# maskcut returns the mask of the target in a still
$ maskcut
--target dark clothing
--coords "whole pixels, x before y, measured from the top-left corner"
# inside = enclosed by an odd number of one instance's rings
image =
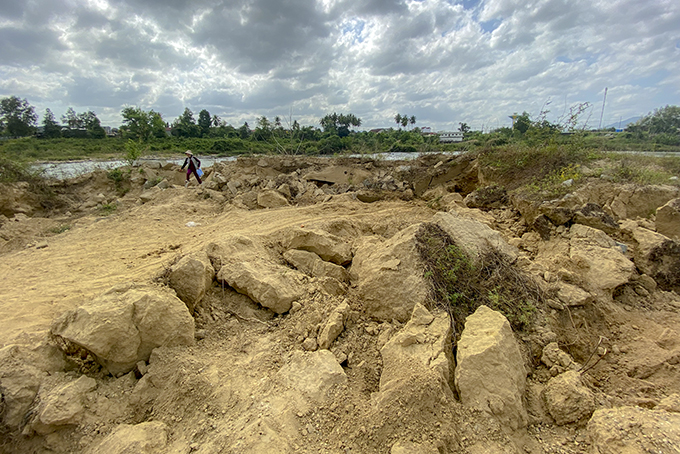
[[[203,184],[202,183],[201,179],[198,174],[197,171],[201,164],[199,159],[194,156],[186,158],[181,168],[183,170],[188,165],[186,180],[187,180],[187,185],[192,173],[194,174],[199,184]]]

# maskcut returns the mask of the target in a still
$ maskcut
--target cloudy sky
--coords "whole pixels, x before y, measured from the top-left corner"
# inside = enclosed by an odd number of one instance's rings
[[[430,126],[436,130],[457,129],[459,122],[466,122],[475,129],[487,129],[510,124],[509,114],[526,111],[535,116],[544,108],[555,122],[571,104],[591,102],[590,124],[596,127],[600,120],[604,91],[608,87],[603,125],[640,115],[667,104],[680,105],[680,0],[0,0],[0,98],[13,95],[26,98],[41,116],[48,107],[59,117],[71,106],[78,112],[93,110],[105,125],[119,126],[124,105],[159,111],[170,123],[188,107],[197,117],[202,108],[236,126],[248,122],[252,127],[259,116],[291,118],[304,125],[316,125],[327,112],[352,113],[363,119],[362,129],[392,126],[395,113],[417,116],[417,126]]]

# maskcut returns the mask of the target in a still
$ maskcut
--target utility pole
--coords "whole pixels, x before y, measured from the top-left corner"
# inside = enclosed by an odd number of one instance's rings
[[[602,121],[605,107],[606,99],[608,88],[606,87],[605,89],[603,102],[601,116],[599,124],[598,130],[601,130],[602,126]]]

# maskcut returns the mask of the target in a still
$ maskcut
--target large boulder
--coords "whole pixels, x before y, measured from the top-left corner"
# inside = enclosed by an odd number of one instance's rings
[[[429,289],[428,284],[423,277],[423,267],[418,253],[416,235],[421,225],[413,225],[399,232],[387,240],[373,238],[358,245],[350,272],[351,280],[355,283],[358,295],[363,302],[367,313],[371,316],[386,321],[396,319],[402,322],[407,321],[415,305],[425,302]]]
[[[547,409],[557,424],[560,425],[577,422],[586,419],[591,415],[595,408],[595,401],[593,393],[583,385],[579,372],[571,370],[550,379],[543,392],[543,395]]]
[[[304,289],[300,283],[300,273],[289,268],[264,260],[257,260],[230,262],[223,265],[217,275],[218,281],[226,283],[238,292],[248,296],[257,303],[279,314],[287,312],[291,307],[293,302],[301,298],[304,293]]]
[[[627,282],[633,275],[635,271],[635,266],[622,252],[616,242],[601,230],[583,225],[575,224],[570,228],[570,258],[572,264],[587,283],[589,290],[602,291],[610,294],[617,287]]]
[[[169,277],[169,286],[174,289],[178,296],[187,306],[189,311],[193,313],[196,304],[200,302],[211,285],[215,275],[215,271],[211,264],[209,256],[203,251],[183,257],[179,262],[171,267]]]
[[[431,222],[437,225],[449,235],[454,240],[455,244],[464,250],[469,257],[476,259],[482,254],[487,251],[493,250],[506,255],[514,261],[518,255],[518,250],[514,247],[509,245],[498,232],[492,229],[487,225],[477,220],[465,216],[459,215],[455,212],[438,212],[433,217]]]
[[[633,249],[635,263],[637,267],[641,272],[650,276],[656,281],[660,288],[667,290],[680,290],[680,241],[675,241],[665,236],[642,227],[635,227],[631,233],[636,245]]]
[[[621,454],[672,453],[680,452],[680,414],[656,410],[650,410],[639,407],[618,407],[620,408],[601,409],[594,412],[587,426],[589,440],[594,453],[603,454]]]
[[[294,352],[290,362],[281,368],[277,374],[279,380],[290,388],[303,393],[306,397],[316,400],[324,400],[326,394],[331,388],[346,383],[347,376],[333,354],[328,350],[318,350],[314,352]]]
[[[650,185],[646,186],[630,185],[626,185],[621,187],[613,188],[604,191],[605,196],[611,199],[607,204],[613,215],[621,219],[641,217],[645,218],[654,213],[658,207],[662,206],[672,199],[677,198],[680,194],[680,189],[676,187],[665,185]]]
[[[464,200],[464,204],[469,208],[491,209],[504,207],[508,202],[508,197],[505,189],[496,185],[491,185],[476,190],[467,195]]]
[[[38,406],[34,412],[35,416],[34,420],[30,423],[32,429],[41,434],[45,434],[53,432],[65,426],[79,424],[85,410],[86,394],[96,389],[97,385],[96,381],[92,378],[85,376],[78,377],[78,379],[60,386],[47,392],[43,396],[42,390]]]
[[[350,244],[345,241],[341,238],[321,230],[298,228],[293,229],[287,229],[281,233],[281,244],[287,249],[296,249],[303,250],[315,253],[325,261],[334,263],[338,265],[345,266],[349,264],[352,260],[352,253]]]
[[[65,312],[52,323],[51,333],[58,338],[69,352],[73,346],[83,349],[92,354],[99,363],[114,376],[129,372],[140,361],[147,361],[152,350],[157,347],[166,346],[193,345],[194,341],[194,322],[184,302],[177,298],[171,289],[152,286],[120,286],[113,288],[88,303],[73,310]]]
[[[122,424],[115,428],[112,433],[107,436],[100,442],[87,450],[85,454],[135,454],[139,453],[158,454],[167,452],[168,436],[169,430],[165,423],[158,421],[151,421],[134,425]]]
[[[670,238],[676,240],[680,240],[680,198],[675,198],[657,209],[655,224],[657,232]]]
[[[503,315],[485,306],[480,306],[474,314],[468,316],[457,350],[457,366],[455,370],[455,384],[463,404],[495,416],[504,427],[513,430],[521,429],[527,425],[527,415],[523,400],[526,384],[526,371],[523,358],[508,321]]]

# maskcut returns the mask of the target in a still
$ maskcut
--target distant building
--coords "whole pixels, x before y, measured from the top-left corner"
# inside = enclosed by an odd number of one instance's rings
[[[390,131],[389,130],[393,128],[377,128],[369,130],[370,133],[378,134],[378,133]]]
[[[464,137],[464,132],[453,132],[443,131],[438,133],[440,143],[449,143],[462,142]]]

